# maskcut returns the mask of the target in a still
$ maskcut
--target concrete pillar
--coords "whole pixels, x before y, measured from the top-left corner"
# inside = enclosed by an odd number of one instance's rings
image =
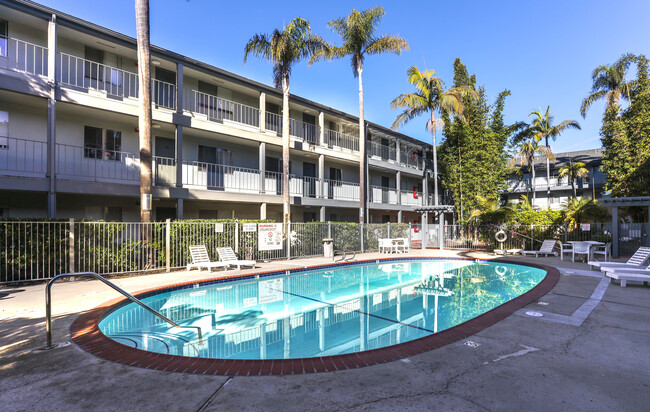
[[[56,15],[53,14],[48,24],[48,74],[49,91],[47,121],[47,161],[49,181],[47,202],[48,218],[56,218],[56,70],[57,34]]]
[[[396,182],[397,200],[397,204],[401,205],[402,204],[401,193],[401,173],[402,172],[398,171],[396,173]]]
[[[398,163],[401,162],[401,141],[400,139],[396,139],[396,159]]]
[[[613,257],[618,258],[619,256],[619,234],[618,211],[618,207],[614,206],[611,211],[612,223],[612,253]]]
[[[428,180],[425,173],[425,175],[422,181],[422,190],[423,188],[422,194],[421,205],[424,206],[428,205]]]
[[[265,171],[266,167],[265,164],[266,154],[266,150],[265,143],[261,142],[259,145],[259,157],[258,161],[259,165],[260,177],[259,186],[260,184],[259,191],[261,193],[265,193]]]
[[[324,155],[320,154],[322,155],[319,155],[318,164],[318,177],[319,181],[318,183],[320,187],[320,193],[317,192],[317,196],[322,198],[326,198],[327,197],[325,193],[325,172]]]
[[[183,219],[183,209],[184,203],[182,198],[177,198],[176,201],[177,202],[176,209],[176,218],[179,219]]]
[[[184,109],[183,88],[183,77],[184,65],[181,63],[177,63],[176,68],[177,68],[176,75],[176,104],[177,110],[176,108],[177,113],[182,114]]]
[[[175,125],[175,149],[176,171],[176,187],[183,187],[183,176],[182,172],[183,168],[183,126],[179,125]]]
[[[261,203],[260,208],[260,219],[263,220],[267,219],[267,203]]]
[[[266,104],[266,94],[263,92],[261,92],[259,98],[259,122],[260,132],[264,133],[266,130],[265,122]]]
[[[318,120],[319,130],[319,143],[321,146],[325,146],[325,127],[324,114],[323,112],[319,112]]]
[[[397,223],[402,223],[402,210],[399,210],[397,213]]]
[[[444,250],[444,213],[438,213],[438,225],[439,223],[438,230],[438,238],[439,248],[440,250]]]
[[[321,206],[320,209],[320,222],[325,222],[326,220],[326,210],[325,206]]]

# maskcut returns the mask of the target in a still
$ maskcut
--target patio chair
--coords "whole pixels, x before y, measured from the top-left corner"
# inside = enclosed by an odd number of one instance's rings
[[[611,262],[589,261],[590,268],[596,267],[605,272],[605,268],[633,268],[638,269],[642,267],[650,257],[650,247],[639,247],[632,257],[629,258],[628,261],[623,263],[619,262]]]
[[[572,262],[575,262],[575,259],[576,255],[584,255],[585,257],[585,261],[586,263],[589,259],[590,251],[590,247],[589,243],[583,242],[575,242],[574,244],[573,242],[572,255]]]
[[[560,257],[563,262],[564,254],[567,253],[573,253],[573,244],[569,243],[560,243]]]
[[[595,255],[599,255],[603,256],[605,262],[607,262],[609,257],[611,257],[611,246],[612,246],[611,242],[609,242],[604,245],[600,246],[595,246],[592,251],[592,255],[594,255],[594,259],[595,259]]]
[[[386,238],[379,238],[378,240],[378,244],[379,252],[382,253],[389,253],[396,252],[398,247],[394,244],[392,239]]]
[[[396,249],[397,252],[408,253],[410,250],[410,245],[408,239],[409,238],[398,238],[394,239],[394,245]]]
[[[554,252],[555,245],[559,241],[555,240],[544,240],[538,251],[530,250],[532,251],[522,250],[521,252],[523,256],[531,255],[535,255],[537,258],[540,254],[545,256],[550,254],[551,255],[557,256],[557,252]]]
[[[212,270],[212,268],[223,268],[227,269],[228,265],[226,263],[218,261],[211,262],[206,248],[204,245],[194,245],[189,247],[192,263],[187,265],[187,271],[191,270],[193,268],[197,268],[200,272],[205,267],[210,273]]]
[[[255,268],[256,262],[255,260],[239,260],[231,247],[221,247],[216,249],[221,261],[229,266],[236,266],[239,270],[243,266],[250,266]]]

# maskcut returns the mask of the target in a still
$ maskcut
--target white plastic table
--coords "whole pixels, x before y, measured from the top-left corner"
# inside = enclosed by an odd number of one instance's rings
[[[588,261],[592,260],[592,247],[594,246],[598,246],[605,245],[605,243],[596,241],[569,241],[567,242],[572,244],[575,250],[576,244],[587,244],[588,255],[587,260]]]

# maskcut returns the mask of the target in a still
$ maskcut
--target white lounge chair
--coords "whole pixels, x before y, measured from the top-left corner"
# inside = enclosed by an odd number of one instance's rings
[[[231,247],[220,247],[222,248],[217,248],[217,252],[219,256],[221,261],[229,266],[236,266],[239,270],[243,266],[250,266],[254,268],[256,264],[256,260],[242,260],[238,259]]]
[[[646,267],[641,266],[635,267],[616,267],[606,266],[600,269],[604,273],[620,273],[624,272],[629,273],[633,273],[650,274],[650,264]]]
[[[210,273],[213,268],[223,268],[227,269],[228,265],[226,263],[218,261],[211,262],[206,248],[204,245],[197,245],[193,246],[189,246],[192,263],[187,265],[187,271],[191,270],[192,268],[196,268],[200,271],[205,267]]]
[[[379,238],[378,241],[378,248],[380,253],[392,253],[397,251],[397,247],[394,243],[392,239],[386,238]]]
[[[397,238],[392,240],[394,240],[394,245],[396,249],[397,252],[406,253],[410,252],[410,245],[408,239],[409,238]]]
[[[612,279],[619,280],[621,287],[626,287],[627,281],[636,281],[643,282],[644,285],[647,285],[650,280],[650,269],[646,269],[642,271],[647,273],[634,272],[624,271],[620,271],[606,272],[605,275],[610,278],[610,283]]]
[[[589,261],[590,268],[597,267],[604,272],[604,267],[619,268],[633,268],[637,269],[641,268],[644,264],[650,257],[650,247],[639,247],[632,257],[629,258],[627,262],[622,263],[620,262],[611,262]]]
[[[521,252],[524,256],[529,255],[535,255],[536,258],[540,255],[552,255],[557,256],[558,254],[554,250],[555,246],[558,241],[556,240],[544,240],[539,250],[535,251],[531,251],[523,250]]]

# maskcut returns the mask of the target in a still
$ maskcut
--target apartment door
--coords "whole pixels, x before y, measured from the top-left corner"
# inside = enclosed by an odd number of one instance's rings
[[[390,183],[389,177],[385,176],[381,176],[381,202],[384,203],[389,203],[389,191]]]
[[[168,138],[157,136],[155,138],[155,146],[154,171],[155,175],[154,179],[156,185],[171,186],[175,183],[175,169],[174,165],[175,153],[175,140]]]
[[[316,197],[316,165],[312,163],[304,162],[303,165],[303,176],[305,177],[304,186],[304,196],[313,198]]]
[[[175,93],[176,73],[156,66],[155,75],[155,79],[161,82],[154,82],[153,91],[153,98],[156,105],[162,106],[167,108],[171,108],[175,107]]]
[[[380,155],[382,160],[386,160],[389,159],[389,140],[386,138],[381,138],[381,153]]]
[[[318,142],[318,136],[316,132],[316,117],[305,113],[303,115],[303,126],[302,135],[306,141],[313,143]]]
[[[217,164],[217,147],[198,145],[198,158],[199,164],[198,171],[200,174],[199,182],[206,185],[210,189],[223,189],[223,175],[220,170],[220,165]]]

